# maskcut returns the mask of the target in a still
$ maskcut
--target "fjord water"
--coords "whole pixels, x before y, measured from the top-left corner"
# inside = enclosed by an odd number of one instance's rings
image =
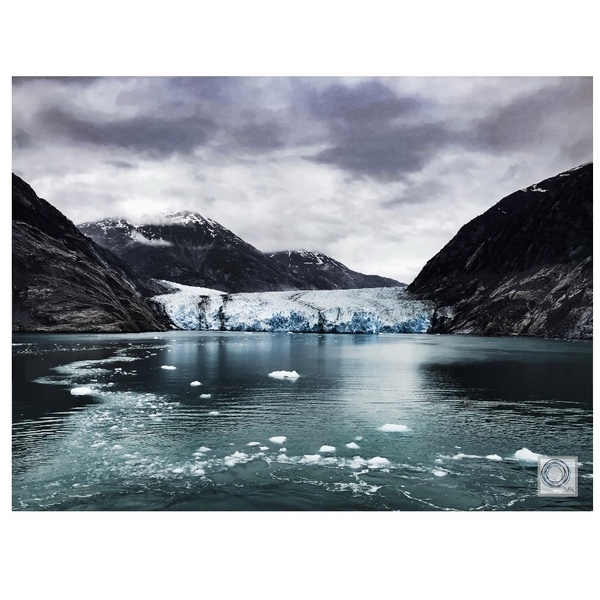
[[[398,334],[381,335],[202,332],[171,332],[158,334],[46,335],[21,334],[13,336],[13,510],[592,510],[592,342]],[[546,498],[537,496],[537,462],[517,459],[514,453],[524,448],[546,456],[578,456],[579,496]],[[268,375],[276,370],[297,371],[298,379],[277,379]]]

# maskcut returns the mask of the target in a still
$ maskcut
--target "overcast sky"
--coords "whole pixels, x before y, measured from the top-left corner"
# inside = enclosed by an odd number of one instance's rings
[[[303,77],[85,78],[13,78],[13,171],[75,223],[115,216],[133,219],[161,210],[194,210],[217,221],[262,251],[301,249],[322,251],[357,271],[388,276],[409,283],[431,257],[453,237],[461,226],[513,191],[592,160],[592,77],[429,77],[355,78]]]

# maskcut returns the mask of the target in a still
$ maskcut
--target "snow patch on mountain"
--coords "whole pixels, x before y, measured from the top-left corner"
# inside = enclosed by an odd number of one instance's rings
[[[155,296],[154,300],[161,304],[175,326],[187,330],[264,331],[280,331],[330,333],[423,333],[429,330],[434,310],[431,302],[415,300],[402,288],[371,288],[347,290],[322,290],[228,294],[210,289],[163,282],[177,291],[172,294]]]

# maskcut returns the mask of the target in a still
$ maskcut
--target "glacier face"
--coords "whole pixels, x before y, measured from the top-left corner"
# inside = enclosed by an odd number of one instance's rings
[[[229,294],[206,288],[188,286],[162,281],[177,290],[172,294],[155,296],[154,300],[161,304],[175,326],[185,330],[221,330],[228,331],[332,333],[424,333],[429,330],[434,310],[433,303],[412,299],[403,287],[342,290],[322,290],[275,292],[243,293]]]

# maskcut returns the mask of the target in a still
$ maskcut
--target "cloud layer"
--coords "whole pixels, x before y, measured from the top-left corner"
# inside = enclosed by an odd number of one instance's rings
[[[133,218],[157,210],[194,210],[218,221],[263,251],[304,248],[321,251],[360,271],[394,277],[408,283],[461,226],[512,191],[592,159],[592,77],[339,78],[277,78],[249,77],[141,78],[13,78],[13,169],[75,223],[111,216]]]

